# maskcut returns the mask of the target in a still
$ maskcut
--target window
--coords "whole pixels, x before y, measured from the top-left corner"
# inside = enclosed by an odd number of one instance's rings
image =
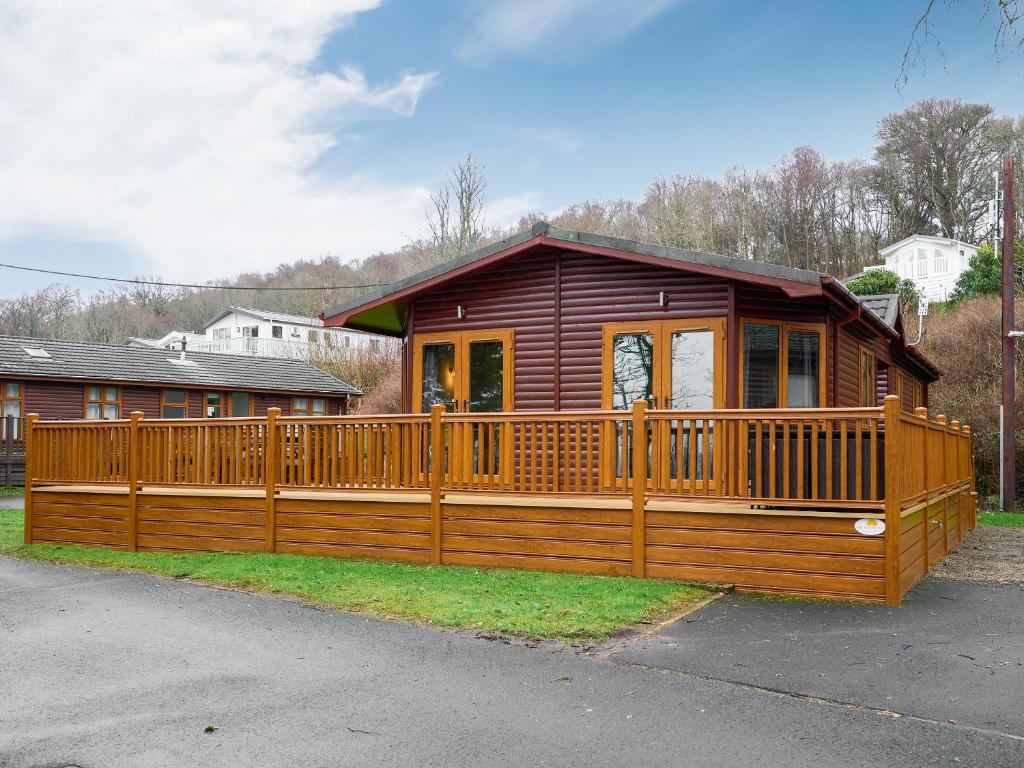
[[[120,389],[115,386],[103,386],[95,385],[85,387],[85,403],[84,414],[86,419],[95,420],[111,420],[119,418],[119,411]]]
[[[204,414],[206,418],[221,418],[224,414],[223,405],[224,399],[222,394],[218,392],[207,392],[205,395],[205,405]]]
[[[326,415],[326,398],[317,398],[297,397],[292,400],[292,415],[299,416],[319,416]]]
[[[308,343],[313,344],[317,344],[319,340],[318,331],[313,329],[307,330],[307,337]]]
[[[677,409],[708,409],[722,406],[724,399],[724,367],[721,358],[724,342],[725,322],[718,317],[698,320],[671,320],[634,324],[614,324],[604,326],[602,401],[604,407],[619,410],[630,409],[634,400],[645,399],[654,407]]]
[[[865,407],[876,407],[878,403],[876,387],[877,373],[876,358],[870,351],[862,347],[860,351],[860,382],[859,405]]]
[[[250,393],[244,392],[233,392],[230,396],[230,415],[233,417],[247,417],[252,415],[252,406],[253,402]]]
[[[243,337],[252,338],[257,338],[259,335],[259,326],[246,326],[242,328],[242,333]]]
[[[820,327],[765,321],[742,321],[742,383],[744,408],[776,408],[781,406],[788,408],[819,408],[824,399],[824,383],[823,366],[824,332]]]
[[[161,417],[166,419],[185,418],[187,415],[187,392],[183,390],[168,390],[166,389],[161,391]]]
[[[230,338],[231,328],[213,328],[212,331],[212,336],[213,340],[225,340]]]
[[[446,334],[416,334],[413,345],[413,407],[420,412],[428,412],[433,404],[442,404],[450,411],[508,411],[512,409],[512,363],[513,333],[507,329]]]
[[[20,433],[17,421],[22,415],[22,403],[23,387],[20,382],[8,381],[0,381],[0,418],[0,437],[5,437],[10,429],[15,437]]]
[[[380,351],[380,340],[375,338],[371,338],[368,345],[370,350],[376,351]]]
[[[279,339],[283,338],[283,326],[275,325],[271,328],[272,332],[272,338]]]
[[[917,276],[922,277],[927,276],[928,272],[927,259],[927,255],[925,249],[918,249],[917,254],[918,263],[917,264]]]

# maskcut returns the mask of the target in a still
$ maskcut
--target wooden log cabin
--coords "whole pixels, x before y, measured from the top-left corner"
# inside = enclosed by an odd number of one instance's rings
[[[324,312],[325,325],[349,327],[402,338],[406,410],[422,412],[438,401],[453,411],[627,409],[635,399],[647,399],[653,408],[800,408],[878,406],[886,394],[897,394],[905,412],[927,405],[928,385],[939,376],[936,367],[905,339],[897,296],[856,297],[832,277],[809,271],[553,228],[542,221],[529,231]]]
[[[927,412],[928,388],[940,372],[905,339],[896,296],[857,297],[825,274],[563,230],[540,223],[531,230],[324,312],[325,324],[393,335],[403,341],[403,414],[334,416],[289,415],[271,407],[265,417],[174,421],[142,417],[103,423],[29,420],[25,541],[84,543],[133,550],[222,550],[282,552],[475,566],[527,568],[732,584],[741,589],[895,604],[976,522],[969,426]]]

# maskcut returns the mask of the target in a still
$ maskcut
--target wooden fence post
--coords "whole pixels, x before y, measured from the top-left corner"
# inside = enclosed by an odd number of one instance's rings
[[[24,430],[24,450],[25,454],[24,467],[24,540],[26,544],[32,544],[32,482],[34,470],[33,454],[34,426],[39,419],[39,415],[31,412],[27,417]]]
[[[277,420],[281,413],[281,409],[277,407],[271,407],[267,409],[263,448],[264,464],[264,481],[266,496],[266,550],[272,554],[276,548],[276,494],[278,462],[277,458],[278,438]]]
[[[900,467],[901,455],[904,448],[901,444],[901,408],[899,395],[889,395],[884,398],[883,412],[885,428],[885,535],[885,590],[886,604],[900,604],[900,533],[899,529],[901,509]]]
[[[947,417],[940,413],[935,420],[940,427],[939,436],[941,441],[940,478],[943,510],[942,514],[943,542],[943,556],[947,555],[950,549],[949,540],[949,523],[948,479],[946,445],[948,437],[947,428]]]
[[[645,505],[647,485],[648,446],[646,424],[647,400],[635,400],[632,405],[632,498],[633,502],[632,517],[632,576],[642,578],[645,574]]]
[[[141,411],[133,411],[130,415],[129,437],[128,444],[128,475],[129,487],[128,520],[128,545],[129,551],[137,551],[138,540],[138,501],[137,497],[141,467],[141,455],[140,424],[145,414]]]
[[[439,565],[442,561],[442,525],[441,504],[442,484],[444,473],[444,448],[442,419],[445,412],[445,406],[441,404],[433,404],[431,408],[431,444],[430,467],[431,562]]]

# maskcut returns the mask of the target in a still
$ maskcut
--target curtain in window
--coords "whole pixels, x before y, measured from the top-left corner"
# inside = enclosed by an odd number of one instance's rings
[[[819,347],[820,335],[815,331],[789,331],[787,335],[787,407],[796,408],[819,408]]]
[[[744,327],[743,370],[744,408],[778,408],[779,330],[778,326],[747,323]]]

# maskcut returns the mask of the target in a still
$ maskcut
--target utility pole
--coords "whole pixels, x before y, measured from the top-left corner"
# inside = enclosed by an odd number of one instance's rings
[[[1002,250],[1002,394],[1001,424],[1002,438],[1001,473],[1002,484],[1001,493],[1004,511],[1015,512],[1015,351],[1016,344],[1014,299],[1014,276],[1015,268],[1014,249],[1015,223],[1014,156],[1006,155],[1003,161],[1003,227]]]

